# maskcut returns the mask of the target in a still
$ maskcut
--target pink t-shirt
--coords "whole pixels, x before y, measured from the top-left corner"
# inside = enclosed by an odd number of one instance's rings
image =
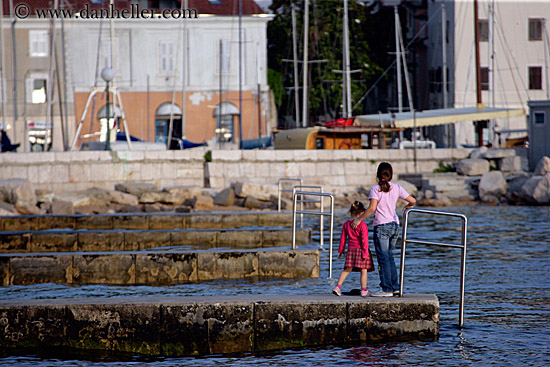
[[[362,258],[367,259],[369,258],[368,228],[366,223],[362,222],[354,229],[350,226],[353,220],[349,220],[344,223],[340,239],[339,254],[344,253],[346,241],[348,245],[348,250],[353,249],[361,249]]]
[[[399,224],[399,220],[395,210],[397,201],[399,198],[406,199],[409,195],[404,188],[403,188],[398,184],[390,183],[390,192],[382,192],[379,185],[376,185],[371,188],[369,199],[376,199],[378,202],[376,210],[374,214],[373,226],[393,222]]]

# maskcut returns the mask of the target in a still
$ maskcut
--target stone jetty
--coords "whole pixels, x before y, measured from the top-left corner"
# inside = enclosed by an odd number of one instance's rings
[[[304,249],[292,250],[282,250],[264,249],[255,250],[221,251],[217,250],[188,252],[162,251],[149,252],[139,251],[113,252],[84,252],[11,254],[0,254],[0,277],[3,285],[25,285],[43,283],[87,284],[132,285],[167,285],[189,283],[217,279],[237,279],[266,276],[290,278],[319,277],[319,250]]]
[[[96,299],[0,300],[0,348],[29,348],[35,352],[41,348],[73,348],[83,350],[102,350],[156,356],[183,356],[241,352],[257,352],[289,348],[357,344],[382,340],[436,339],[439,333],[439,301],[435,295],[406,295],[402,297],[382,298],[351,296],[336,297],[328,295],[250,295],[226,296],[146,297]]]
[[[65,230],[23,231],[0,231],[0,253],[30,253],[53,252],[67,252],[82,251],[86,252],[111,251],[131,251],[151,249],[176,248],[183,250],[201,250],[214,248],[237,249],[245,249],[290,246],[292,242],[292,231],[288,229],[275,229],[256,228],[247,230],[235,229],[139,230]],[[296,245],[309,245],[311,237],[311,230],[302,229],[296,231]]]

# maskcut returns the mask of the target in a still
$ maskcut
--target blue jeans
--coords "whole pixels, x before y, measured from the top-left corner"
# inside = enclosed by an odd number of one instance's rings
[[[398,236],[398,224],[394,222],[374,226],[374,241],[379,271],[380,281],[380,286],[384,292],[392,292],[399,289],[396,267],[394,261],[393,254]]]

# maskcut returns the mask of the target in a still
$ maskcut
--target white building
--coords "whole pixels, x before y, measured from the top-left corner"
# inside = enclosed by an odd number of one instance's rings
[[[548,72],[550,51],[546,21],[550,16],[550,1],[530,1],[481,0],[478,3],[480,41],[479,45],[482,88],[482,103],[488,106],[508,108],[523,108],[527,112],[527,102],[532,100],[550,99]],[[429,108],[443,108],[442,45],[441,6],[444,2],[447,19],[447,43],[448,97],[448,107],[459,107],[476,106],[476,95],[475,45],[474,30],[474,1],[428,0],[428,16],[429,22],[428,40]],[[527,123],[525,118],[515,118],[508,120],[499,120],[489,123],[489,128],[484,130],[484,142],[499,143],[508,136],[526,136]],[[456,146],[476,144],[475,128],[471,122],[464,122],[455,125],[454,138]],[[516,133],[503,133],[499,142],[499,132],[512,130]]]
[[[188,18],[131,17],[135,19],[85,19],[73,17],[55,21],[58,60],[66,62],[65,70],[58,64],[54,74],[64,74],[61,83],[68,95],[65,103],[69,103],[69,125],[66,140],[71,141],[93,87],[104,88],[106,83],[100,77],[101,69],[111,66],[115,71],[115,78],[111,84],[119,90],[130,134],[145,141],[165,142],[169,131],[169,120],[173,121],[173,137],[182,137],[194,142],[213,141],[235,146],[241,135],[243,140],[269,135],[271,131],[271,121],[277,117],[271,106],[270,91],[267,82],[267,23],[273,17],[265,14],[252,0],[243,0],[242,16],[239,22],[238,0],[189,0],[183,4],[196,11],[199,16]],[[49,70],[49,21],[32,16],[15,22],[17,59],[18,68],[8,67],[5,71],[6,91],[12,90],[15,79],[20,95],[25,89],[28,94],[35,84],[29,78],[33,76],[47,83]],[[106,97],[102,90],[89,105],[76,145],[90,138],[97,141],[100,137],[99,131],[106,128]],[[39,95],[27,97],[36,111],[35,120],[47,120],[45,98],[38,100]],[[88,1],[80,0],[70,6],[77,11],[87,6],[91,8],[101,6]],[[117,8],[125,9],[148,3],[141,1],[118,2]],[[34,58],[30,57],[34,49],[43,51],[40,67],[33,66]],[[13,101],[9,92],[5,101],[9,122]],[[25,121],[17,121],[17,137],[24,136]],[[5,38],[10,41],[10,23],[6,20],[3,25]],[[58,107],[53,105],[55,126],[59,126]],[[179,10],[180,2],[166,2],[165,6]],[[54,135],[54,150],[61,150],[60,139]],[[30,1],[31,9],[40,8],[41,1]],[[6,48],[6,60],[11,60],[11,48]],[[241,88],[241,104],[242,122],[238,121]],[[52,100],[56,103],[59,98],[55,91]],[[19,112],[18,119],[30,119]],[[109,108],[110,116],[119,109]],[[20,104],[24,98],[20,97],[15,103]],[[239,44],[239,23],[241,28],[241,35]],[[30,37],[38,33],[42,38]],[[239,45],[243,51],[239,59]],[[19,107],[20,112],[29,108]]]

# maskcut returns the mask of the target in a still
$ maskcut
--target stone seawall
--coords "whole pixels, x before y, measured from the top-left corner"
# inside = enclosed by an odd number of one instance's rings
[[[0,155],[0,178],[26,178],[37,188],[59,192],[76,191],[96,187],[112,190],[118,182],[137,182],[154,183],[160,188],[176,186],[204,186],[219,189],[227,187],[237,181],[245,181],[274,184],[282,177],[301,177],[305,184],[323,185],[327,191],[338,188],[373,184],[377,164],[382,161],[390,161],[396,173],[432,172],[441,162],[446,163],[466,158],[472,149],[451,149],[417,150],[416,165],[413,150],[256,150],[212,151],[210,162],[205,162],[205,148],[197,148],[181,151],[134,151],[130,152],[108,151],[23,153],[4,153]]]
[[[225,296],[165,297],[96,299],[14,300],[0,301],[0,345],[2,349],[15,347],[32,349],[61,347],[88,350],[105,350],[157,356],[180,356],[243,352],[256,352],[297,347],[313,347],[327,345],[361,344],[371,341],[387,341],[419,339],[436,339],[439,333],[439,302],[435,295],[408,295],[382,299],[324,295],[280,296],[258,295],[240,295],[232,297]]]
[[[261,212],[206,212],[184,213],[125,214],[121,213],[115,214],[89,215],[36,215],[14,216],[0,216],[0,231],[35,231],[51,229],[89,229],[93,230],[134,229],[138,230],[157,229],[222,229],[257,226],[261,227],[272,226],[292,227],[292,213],[288,211],[275,212],[263,211]]]
[[[292,245],[292,231],[288,229],[248,229],[244,230],[230,229],[208,229],[204,230],[116,230],[63,230],[0,232],[0,253],[74,252],[79,251],[87,252],[108,251],[132,251],[166,247],[185,247],[185,251],[217,248],[246,249],[288,246]],[[296,230],[296,245],[308,245],[311,239],[311,230]]]
[[[318,250],[305,249],[301,250],[264,250],[172,252],[166,251],[144,252],[140,251],[128,252],[100,253],[83,252],[64,253],[0,254],[0,277],[3,285],[24,285],[44,283],[132,285],[163,285],[191,283],[215,279],[238,279],[263,276],[291,278],[310,277],[319,277],[320,255]]]

